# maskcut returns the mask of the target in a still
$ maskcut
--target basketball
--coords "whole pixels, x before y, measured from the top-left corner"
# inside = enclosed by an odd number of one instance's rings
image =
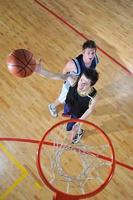
[[[6,62],[8,67],[9,72],[14,75],[20,77],[26,77],[30,75],[34,72],[36,65],[36,61],[32,53],[29,51],[25,49],[17,49],[13,51],[12,51],[7,58]]]

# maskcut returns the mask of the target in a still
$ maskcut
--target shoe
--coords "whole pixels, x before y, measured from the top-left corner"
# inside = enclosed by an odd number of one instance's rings
[[[50,113],[52,117],[57,117],[58,115],[56,107],[54,104],[49,104],[48,106]]]
[[[78,143],[83,135],[84,131],[83,129],[80,129],[76,135],[74,137],[72,141],[72,144],[74,144]]]

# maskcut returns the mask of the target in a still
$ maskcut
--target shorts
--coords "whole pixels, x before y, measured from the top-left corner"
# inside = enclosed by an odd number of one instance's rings
[[[70,84],[68,81],[65,81],[62,87],[61,93],[60,94],[58,98],[58,101],[63,104],[65,103],[66,97],[69,90]]]

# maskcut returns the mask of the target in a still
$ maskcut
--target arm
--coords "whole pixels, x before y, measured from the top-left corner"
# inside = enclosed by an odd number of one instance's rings
[[[89,107],[79,119],[84,120],[86,120],[91,114],[94,110],[98,99],[97,94],[96,97],[93,99],[92,100],[90,105],[89,106]],[[83,124],[82,124],[79,122],[77,122],[73,127],[73,129],[72,129],[75,134],[77,131]]]
[[[47,78],[58,80],[65,80],[69,77],[73,77],[73,75],[66,73],[69,72],[69,68],[72,66],[69,66],[69,61],[64,68],[63,73],[57,73],[51,72],[43,68],[42,67],[41,61],[38,62],[40,63],[36,65],[36,67],[35,72],[39,74],[39,75],[44,77]]]
[[[77,80],[77,76],[72,72],[75,72],[76,74],[77,70],[77,69],[74,62],[72,61],[74,60],[70,60],[65,66],[62,72],[65,76],[66,73],[67,77],[68,82],[69,80],[70,85],[73,85]]]
[[[43,77],[57,80],[65,80],[67,78],[66,75],[59,73],[57,73],[51,72],[43,68],[42,67],[41,61],[40,60],[39,64],[36,65],[36,67],[35,72],[41,76],[43,76]]]
[[[93,99],[92,100],[90,105],[89,106],[89,107],[85,112],[79,119],[85,120],[90,116],[94,109],[96,105],[98,97],[97,98],[97,94],[96,97]]]
[[[76,72],[76,67],[74,62],[72,61],[74,60],[69,60],[71,61],[68,61],[63,70],[62,73],[65,74],[73,72],[73,71]]]

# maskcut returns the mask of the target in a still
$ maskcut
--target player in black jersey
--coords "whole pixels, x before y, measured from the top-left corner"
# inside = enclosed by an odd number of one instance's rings
[[[83,44],[82,49],[82,53],[74,59],[70,60],[65,66],[63,70],[63,74],[69,74],[74,76],[72,77],[68,77],[66,81],[64,83],[60,94],[58,98],[51,104],[49,104],[49,110],[51,114],[53,117],[57,117],[58,113],[57,110],[57,106],[61,105],[59,104],[64,104],[66,97],[68,91],[70,86],[74,84],[77,79],[81,74],[85,68],[89,69],[90,68],[95,69],[97,65],[99,62],[99,60],[96,54],[96,46],[95,42],[91,40],[88,40]],[[65,116],[68,113],[64,113]]]
[[[64,108],[64,112],[66,112],[70,114],[71,118],[78,119],[76,118],[86,120],[90,115],[94,109],[97,101],[97,92],[95,88],[93,86],[97,81],[99,77],[98,73],[96,70],[92,69],[85,69],[81,75],[81,76],[77,82],[74,86],[70,86],[69,90],[66,97]],[[79,127],[79,123],[73,122],[69,122],[67,125],[66,130],[75,132],[73,139],[73,143],[77,143],[80,139],[83,134],[83,130]]]

